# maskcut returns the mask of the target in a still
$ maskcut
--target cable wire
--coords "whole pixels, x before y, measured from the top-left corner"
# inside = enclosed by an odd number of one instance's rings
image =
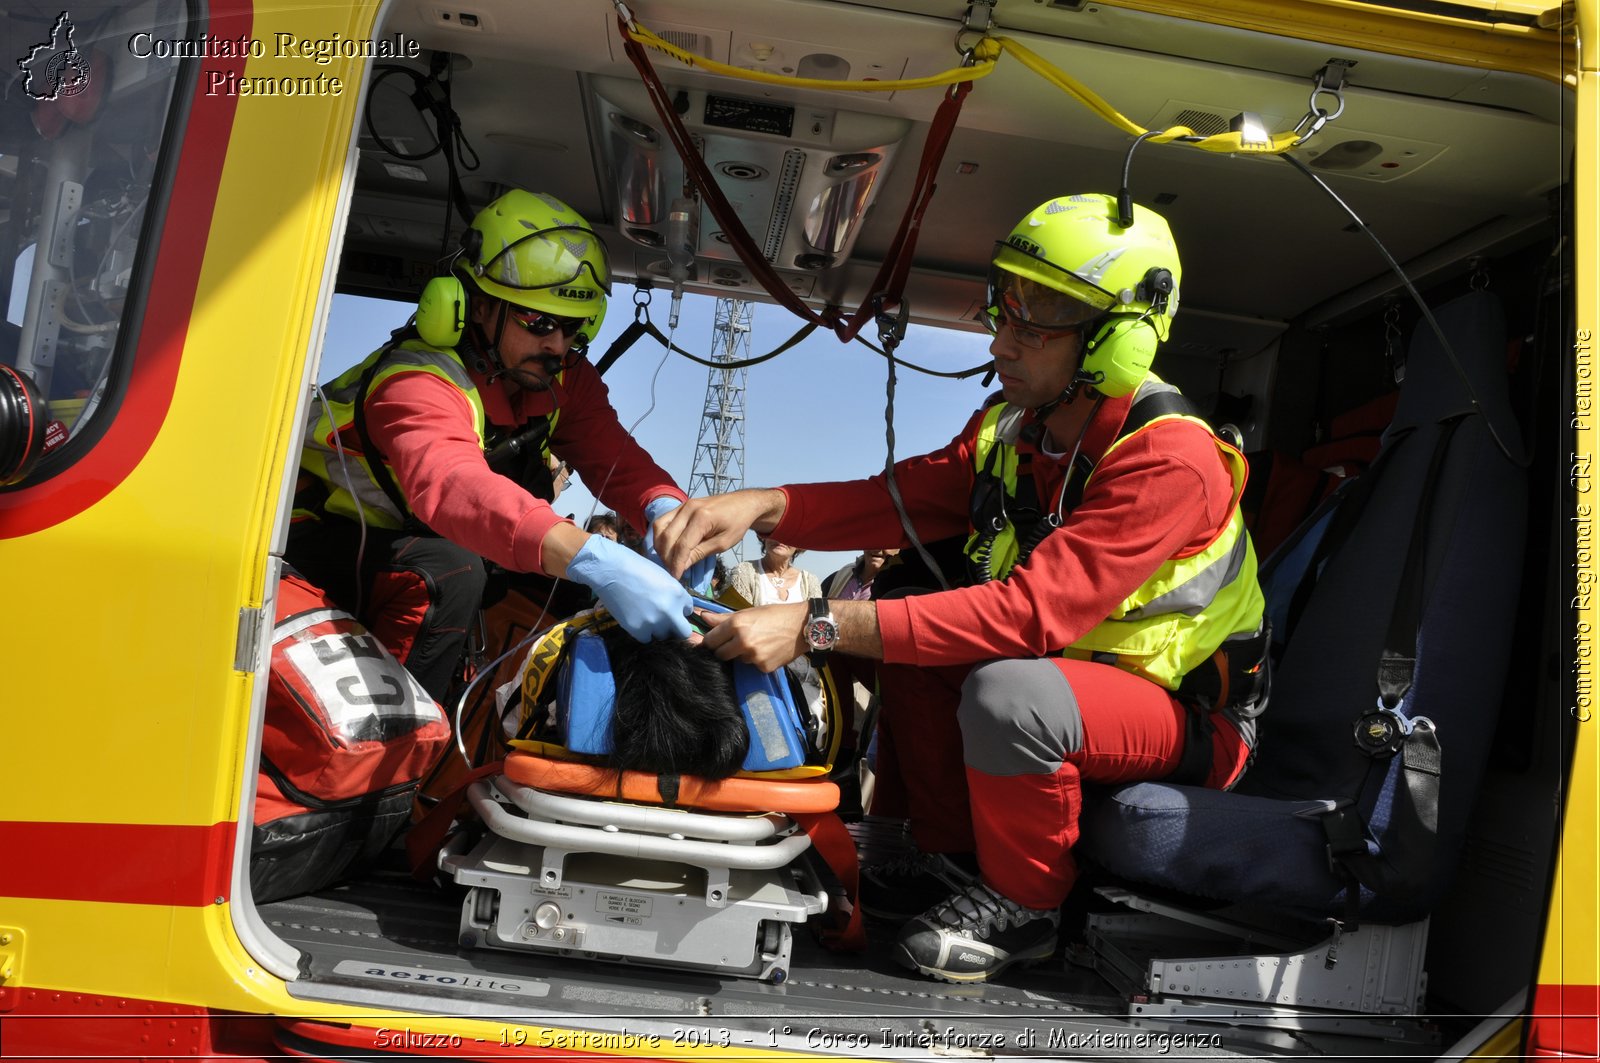
[[[987,372],[992,368],[993,363],[991,359],[979,365],[962,370],[946,371],[934,370],[905,360],[891,353],[887,350],[858,335],[856,341],[880,356],[888,359],[891,363],[931,377],[950,379],[964,379]]]
[[[886,334],[884,341],[887,357],[885,421],[886,454],[885,469],[885,485],[908,540],[927,566],[943,590],[950,590],[951,586],[937,561],[920,540],[907,511],[894,474],[895,459],[894,402],[897,382],[896,361],[891,352],[898,342]]]
[[[1531,452],[1516,456],[1501,436],[1492,418],[1484,413],[1471,379],[1460,361],[1454,348],[1425,300],[1401,265],[1359,215],[1329,186],[1294,155],[1285,154],[1279,156],[1292,165],[1326,193],[1351,218],[1355,224],[1375,245],[1392,272],[1396,275],[1417,306],[1438,340],[1449,362],[1464,386],[1473,412],[1482,416],[1490,437],[1503,455],[1517,468],[1527,468],[1531,462]]]
[[[362,571],[367,540],[368,527],[360,494],[355,488],[345,450],[342,445],[341,432],[336,429],[331,434],[346,489],[350,494],[355,504],[359,527],[358,549],[356,558],[355,587],[355,606],[351,613],[359,619],[362,610],[364,595],[364,582]],[[330,405],[321,383],[314,383],[313,388],[326,412]]]

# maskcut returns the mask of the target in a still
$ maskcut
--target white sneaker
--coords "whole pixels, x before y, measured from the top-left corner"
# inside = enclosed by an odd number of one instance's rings
[[[893,955],[898,962],[930,977],[951,982],[985,982],[1015,963],[1035,962],[1050,957],[1056,949],[1059,911],[1027,909],[977,881],[906,924],[898,936]]]

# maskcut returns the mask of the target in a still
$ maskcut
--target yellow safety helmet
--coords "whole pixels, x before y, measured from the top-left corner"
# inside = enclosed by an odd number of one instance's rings
[[[996,247],[990,270],[985,324],[994,332],[1006,318],[1046,332],[1086,327],[1082,369],[1097,390],[1110,398],[1132,393],[1148,373],[1159,343],[1167,338],[1177,306],[1181,268],[1174,239],[1165,218],[1155,212],[1135,205],[1130,226],[1120,225],[1116,197],[1103,194],[1083,194],[1053,198],[1026,215]]]
[[[611,276],[606,246],[581,214],[554,196],[515,189],[498,197],[475,216],[451,265],[451,276],[436,278],[426,286],[419,301],[417,328],[424,340],[438,347],[453,347],[459,341],[466,319],[465,282],[491,297],[519,307],[583,322],[577,332],[582,343],[592,342],[605,316]]]

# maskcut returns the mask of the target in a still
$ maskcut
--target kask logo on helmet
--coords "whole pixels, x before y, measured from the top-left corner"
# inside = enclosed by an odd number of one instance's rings
[[[1028,240],[1018,234],[1014,233],[1007,238],[1006,243],[1034,257],[1043,258],[1043,250],[1041,246]]]
[[[553,293],[559,298],[577,300],[590,300],[596,298],[598,293],[591,289],[585,288],[556,288]]]

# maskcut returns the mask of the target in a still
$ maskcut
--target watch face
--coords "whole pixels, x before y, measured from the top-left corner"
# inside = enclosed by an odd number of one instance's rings
[[[812,618],[807,624],[805,631],[805,636],[807,644],[816,650],[831,650],[838,640],[838,629],[836,624],[830,617]]]

